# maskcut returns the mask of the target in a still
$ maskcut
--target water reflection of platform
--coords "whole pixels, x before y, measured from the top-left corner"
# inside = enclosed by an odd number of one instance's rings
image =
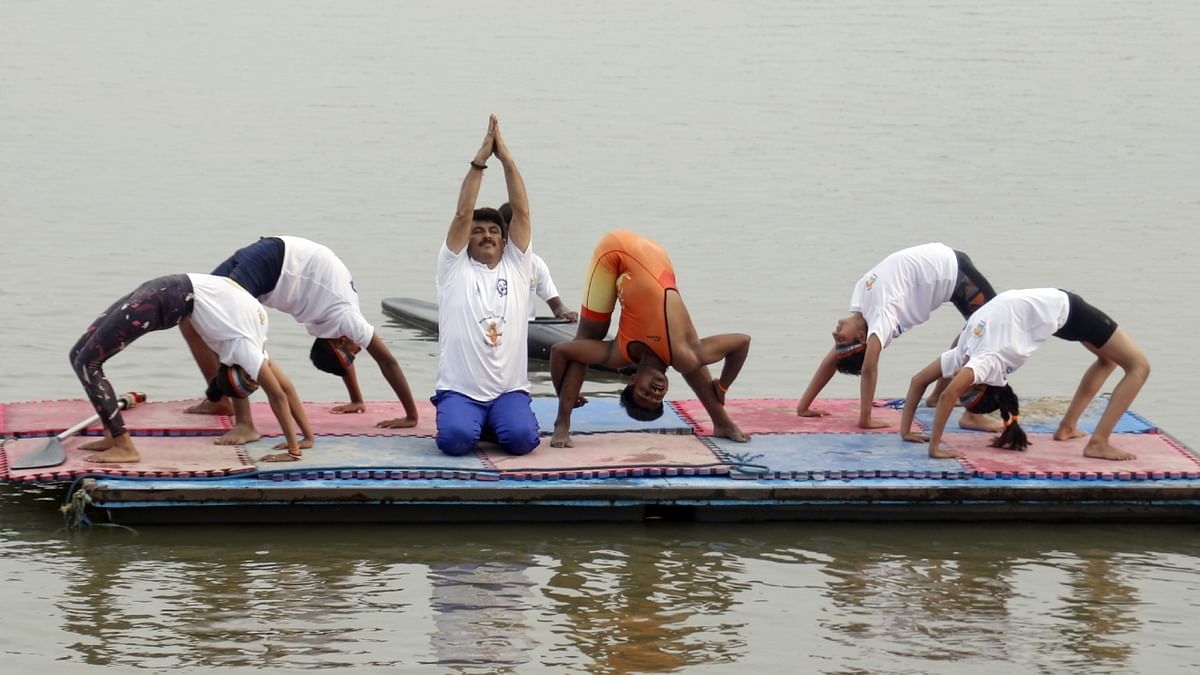
[[[697,401],[672,401],[665,416],[652,424],[631,421],[613,399],[596,399],[576,413],[572,448],[551,448],[546,437],[533,454],[515,458],[486,443],[464,457],[443,456],[433,444],[433,409],[422,402],[422,424],[407,430],[378,430],[373,423],[399,414],[397,403],[370,403],[364,415],[330,415],[329,404],[306,404],[318,438],[301,461],[283,464],[256,462],[279,438],[236,447],[211,444],[226,424],[206,425],[181,412],[186,403],[160,405],[149,415],[127,417],[136,437],[143,461],[125,465],[92,465],[76,449],[85,439],[69,439],[66,463],[46,469],[12,470],[9,465],[47,440],[33,435],[73,424],[79,401],[0,404],[0,426],[12,437],[0,449],[0,479],[28,484],[75,482],[115,522],[518,521],[682,519],[725,521],[832,519],[885,520],[1097,520],[1200,520],[1200,460],[1193,452],[1140,417],[1129,414],[1113,443],[1138,455],[1136,460],[1116,463],[1082,456],[1083,439],[1057,443],[1045,432],[1031,432],[1032,446],[1022,453],[988,447],[989,434],[954,431],[945,437],[945,446],[965,452],[964,460],[931,459],[922,445],[902,442],[893,428],[866,432],[856,429],[856,401],[821,401],[830,417],[798,418],[791,399],[746,399],[729,401],[730,415],[755,437],[746,445],[710,436],[712,427]],[[553,400],[534,401],[544,430],[550,426]],[[275,431],[267,410],[255,409],[264,432]],[[875,416],[896,425],[898,414],[884,405]]]

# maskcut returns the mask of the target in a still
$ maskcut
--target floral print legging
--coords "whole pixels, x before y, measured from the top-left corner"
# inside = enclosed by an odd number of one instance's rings
[[[175,327],[193,312],[193,287],[187,275],[171,275],[153,279],[142,284],[131,293],[117,300],[89,326],[70,351],[71,363],[104,427],[114,438],[126,432],[116,396],[102,369],[104,362],[121,351],[136,339],[149,332]]]

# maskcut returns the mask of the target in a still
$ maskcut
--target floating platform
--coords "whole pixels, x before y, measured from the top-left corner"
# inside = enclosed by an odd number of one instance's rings
[[[93,412],[84,400],[0,403],[0,480],[28,484],[67,484],[87,498],[92,519],[127,524],[168,523],[535,521],[672,519],[710,521],[840,520],[1200,520],[1200,457],[1138,414],[1124,415],[1113,443],[1138,455],[1136,460],[1115,462],[1082,457],[1083,439],[1059,442],[1050,438],[1065,400],[1033,413],[1023,404],[1022,423],[1029,430],[1032,446],[1023,453],[989,447],[990,433],[958,431],[945,435],[945,446],[965,452],[965,459],[932,459],[923,445],[903,442],[897,434],[899,414],[894,402],[879,401],[873,416],[891,423],[891,428],[868,431],[857,429],[857,400],[821,400],[817,405],[833,413],[821,418],[797,418],[794,399],[730,399],[729,413],[753,439],[745,445],[711,436],[711,423],[697,400],[671,401],[660,420],[640,423],[629,418],[614,399],[597,398],[574,412],[573,448],[551,448],[547,439],[529,456],[510,456],[486,442],[466,457],[446,457],[434,447],[433,405],[421,400],[421,423],[412,429],[379,429],[374,423],[402,414],[397,402],[369,402],[366,414],[332,415],[330,403],[305,403],[318,438],[300,461],[280,464],[256,461],[278,441],[279,431],[265,401],[253,404],[254,417],[265,439],[245,446],[214,445],[213,440],[232,425],[227,417],[183,414],[187,402],[150,402],[123,414],[143,457],[136,465],[89,464],[77,448],[88,438],[69,438],[66,463],[52,468],[17,470],[8,468],[55,433]],[[533,406],[544,430],[552,425],[557,401],[538,397]],[[1080,427],[1091,431],[1106,401],[1098,399],[1088,411]],[[933,411],[922,409],[916,422],[927,427]]]

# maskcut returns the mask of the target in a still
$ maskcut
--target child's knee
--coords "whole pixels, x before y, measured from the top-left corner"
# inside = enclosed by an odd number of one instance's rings
[[[86,385],[90,382],[94,382],[103,377],[103,373],[100,369],[98,365],[83,355],[77,355],[72,359],[71,364],[73,370],[76,374],[80,381]]]
[[[72,368],[77,374],[81,374],[87,369],[88,363],[88,359],[83,353],[79,345],[75,345],[69,353],[69,360]]]
[[[1131,361],[1124,369],[1128,375],[1139,378],[1143,380],[1147,379],[1150,373],[1151,368],[1148,359],[1143,355],[1139,354],[1136,358]]]

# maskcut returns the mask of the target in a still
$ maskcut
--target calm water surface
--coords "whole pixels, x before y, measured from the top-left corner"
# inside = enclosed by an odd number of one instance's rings
[[[1200,442],[1191,394],[1197,371],[1187,337],[1200,331],[1194,300],[1200,130],[1200,6],[1186,0],[939,2],[380,3],[98,3],[0,1],[0,14],[0,226],[8,254],[0,267],[0,401],[80,396],[65,354],[87,323],[112,300],[154,275],[206,270],[259,235],[292,233],[328,243],[354,271],[364,305],[420,394],[432,390],[437,343],[377,312],[384,296],[433,297],[433,259],[489,113],[497,112],[532,193],[535,247],[551,264],[562,296],[575,305],[592,245],[609,228],[632,228],[659,239],[673,255],[684,298],[701,332],[746,331],[755,337],[736,395],[798,397],[859,274],[893,249],[939,239],[967,252],[998,288],[1057,286],[1075,290],[1116,318],[1148,353],[1155,370],[1134,407],[1195,448]],[[1192,525],[1082,526],[859,524],[408,527],[58,529],[57,492],[0,486],[0,578],[6,583],[0,644],[6,670],[191,670],[525,672],[815,671],[832,672],[1173,672],[1197,669],[1197,529]],[[195,397],[202,389],[178,334],[150,334],[106,368],[115,385],[165,400]],[[886,351],[879,392],[900,397],[911,374],[939,353],[958,327],[944,311]],[[1089,359],[1080,347],[1047,343],[1013,379],[1026,396],[1069,396]],[[340,384],[306,367],[304,330],[273,314],[270,349],[309,400],[339,400]],[[481,203],[504,200],[500,172],[487,175]],[[368,398],[388,398],[385,382],[365,369]],[[839,377],[826,392],[854,397],[858,382]],[[534,369],[535,393],[550,393],[545,371]],[[588,387],[603,396],[619,386],[608,380]]]

